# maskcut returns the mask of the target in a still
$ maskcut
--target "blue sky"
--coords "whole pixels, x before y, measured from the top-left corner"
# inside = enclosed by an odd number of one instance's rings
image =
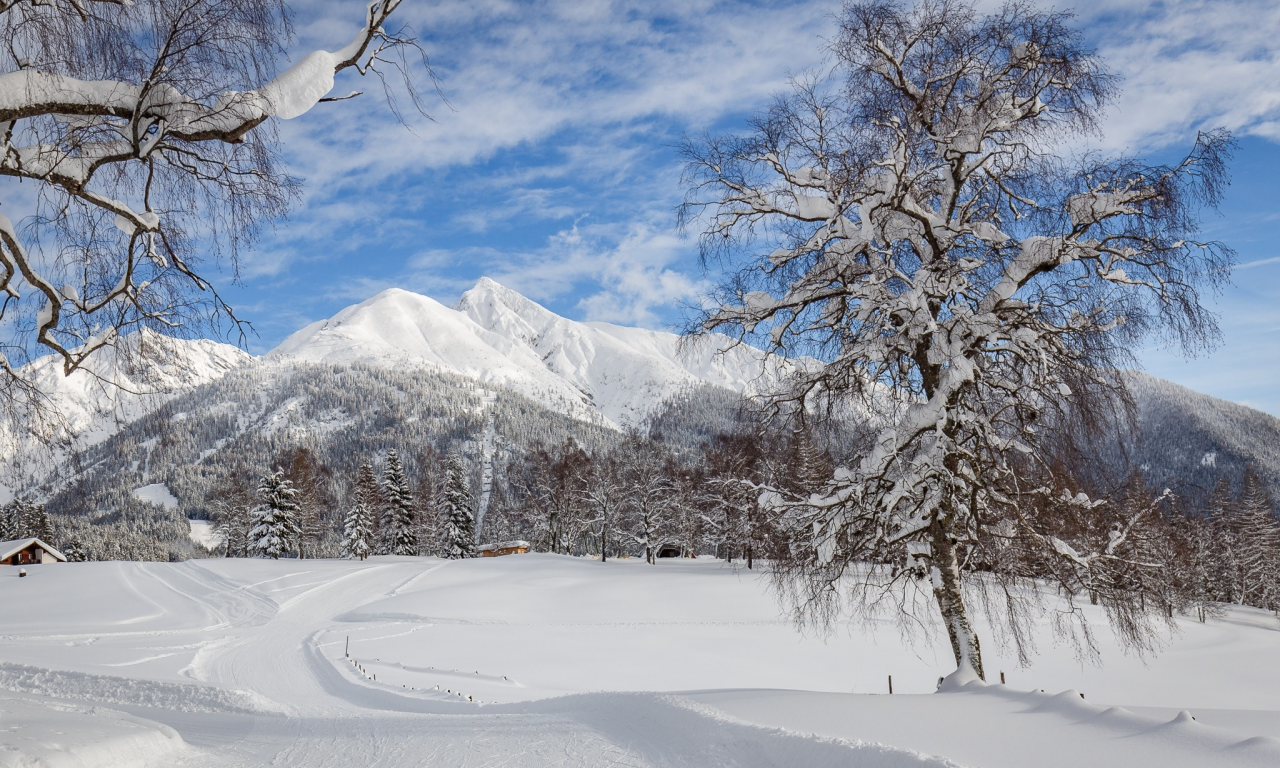
[[[680,321],[680,306],[697,300],[714,276],[700,273],[694,243],[675,232],[675,208],[682,194],[676,144],[684,133],[735,131],[795,74],[822,64],[822,39],[831,34],[837,1],[805,2],[533,2],[404,0],[403,17],[423,40],[448,103],[428,99],[433,122],[412,118],[408,130],[389,114],[375,82],[345,76],[334,91],[366,90],[358,99],[326,105],[281,126],[292,171],[306,180],[305,202],[242,264],[242,286],[222,285],[227,297],[258,328],[249,350],[266,351],[295,329],[394,285],[450,302],[485,274],[572,318],[661,327]],[[1234,286],[1209,303],[1221,318],[1225,342],[1214,353],[1189,361],[1161,348],[1143,353],[1148,371],[1205,392],[1280,415],[1280,200],[1280,4],[1261,1],[1110,2],[1077,3],[1080,26],[1124,81],[1123,95],[1106,124],[1101,146],[1166,160],[1189,146],[1197,128],[1230,127],[1242,140],[1222,215],[1209,217],[1207,230],[1240,252]],[[311,0],[295,4],[299,52],[344,44],[357,28],[362,2]]]

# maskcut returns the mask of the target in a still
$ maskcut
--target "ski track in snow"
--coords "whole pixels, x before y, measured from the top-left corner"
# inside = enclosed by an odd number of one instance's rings
[[[547,631],[772,632],[790,630],[746,609],[757,604],[753,588],[735,573],[695,565],[661,568],[626,563],[609,568],[571,558],[524,556],[486,561],[445,562],[410,558],[379,558],[371,562],[206,560],[181,563],[89,563],[32,568],[31,578],[0,582],[0,610],[13,617],[0,659],[0,766],[104,765],[247,766],[458,765],[511,766],[864,766],[870,768],[977,766],[997,767],[1106,765],[1141,768],[1211,765],[1272,766],[1280,764],[1280,740],[1203,725],[1187,715],[1129,711],[1085,701],[1074,691],[1042,693],[992,686],[945,694],[884,696],[755,689],[679,693],[588,692],[569,683],[564,695],[505,669],[434,668],[449,656],[441,632],[496,627],[517,642]],[[540,591],[555,605],[572,596],[584,614],[581,625],[563,621],[536,601]],[[708,583],[750,598],[713,614]],[[676,635],[658,663],[697,669],[673,654],[684,636]],[[624,606],[597,603],[596,590],[621,590]],[[513,610],[511,604],[528,608],[505,623],[485,614]],[[434,681],[450,691],[409,690],[410,683]],[[492,702],[481,705],[459,701],[458,690]],[[668,601],[668,621],[649,615]],[[492,657],[497,668],[514,662]]]

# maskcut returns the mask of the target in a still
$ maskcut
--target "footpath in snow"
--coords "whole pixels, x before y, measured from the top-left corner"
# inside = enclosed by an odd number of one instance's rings
[[[382,557],[367,561],[207,560],[182,563],[78,563],[31,567],[27,579],[0,570],[0,610],[6,618],[0,647],[0,766],[506,765],[917,766],[1124,766],[1280,766],[1280,620],[1245,608],[1205,625],[1187,621],[1156,658],[1125,657],[1102,630],[1103,666],[1082,665],[1042,628],[1035,665],[1024,670],[989,647],[985,666],[1010,682],[932,694],[937,678],[949,671],[949,652],[941,635],[908,644],[891,625],[857,628],[826,638],[803,635],[781,618],[764,577],[716,561],[600,562],[545,554],[463,561]],[[895,696],[886,695],[887,675],[894,675]]]

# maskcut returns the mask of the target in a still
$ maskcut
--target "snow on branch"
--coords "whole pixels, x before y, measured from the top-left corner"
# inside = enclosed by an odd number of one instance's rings
[[[1095,128],[1115,83],[1065,15],[1011,2],[986,17],[964,3],[921,3],[911,8],[868,1],[846,5],[834,50],[839,63],[830,78],[804,78],[757,119],[751,136],[690,141],[684,149],[688,190],[681,223],[702,222],[702,256],[738,268],[701,321],[701,330],[731,333],[787,355],[810,354],[826,364],[800,371],[778,399],[800,410],[834,398],[849,398],[877,417],[878,434],[831,478],[825,492],[803,500],[765,494],[761,500],[795,517],[810,546],[797,550],[792,575],[825,583],[856,561],[899,561],[898,547],[926,541],[943,578],[937,597],[945,610],[959,610],[952,577],[963,554],[991,569],[996,528],[1030,546],[1088,567],[1123,550],[1134,522],[1123,523],[1111,548],[1084,555],[1064,538],[1033,535],[1016,523],[1026,481],[1051,471],[1066,432],[1107,429],[1128,400],[1118,371],[1133,364],[1130,353],[1148,333],[1164,333],[1192,348],[1212,342],[1214,320],[1200,305],[1199,292],[1226,279],[1230,249],[1197,238],[1199,211],[1219,200],[1232,143],[1225,131],[1202,135],[1185,161],[1173,167],[1149,166],[1131,158],[1073,157],[1063,141]]]
[[[278,148],[269,119],[298,119],[327,98],[342,70],[379,74],[388,52],[419,48],[417,42],[385,28],[402,0],[374,0],[365,5],[360,30],[339,49],[311,51],[281,73],[269,75],[290,30],[281,0],[135,0],[23,0],[0,3],[0,23],[11,42],[0,72],[0,175],[35,182],[40,212],[20,223],[5,219],[0,227],[0,288],[8,297],[0,312],[11,333],[2,343],[8,358],[29,356],[39,347],[60,355],[67,374],[128,329],[145,326],[179,332],[191,322],[223,319],[236,329],[241,323],[196,269],[197,256],[226,257],[234,267],[261,227],[283,213],[297,193],[297,182],[279,169]],[[137,59],[136,38],[143,33],[154,37],[149,58]]]

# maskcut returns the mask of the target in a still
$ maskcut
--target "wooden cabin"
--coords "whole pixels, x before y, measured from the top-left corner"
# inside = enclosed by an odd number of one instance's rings
[[[492,557],[526,553],[530,551],[530,546],[529,542],[521,540],[516,540],[483,545],[478,548],[480,555],[484,557]]]
[[[0,565],[23,565],[62,562],[66,562],[67,558],[60,552],[50,545],[37,538],[28,538],[0,543]]]

